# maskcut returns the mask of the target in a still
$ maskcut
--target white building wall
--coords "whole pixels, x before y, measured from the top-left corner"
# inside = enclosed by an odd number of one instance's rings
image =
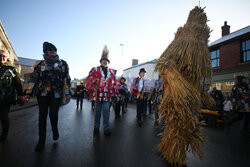
[[[142,64],[144,65],[133,67],[135,68],[131,68],[127,70],[124,70],[123,73],[123,77],[127,78],[131,77],[129,78],[134,78],[139,76],[139,72],[141,68],[145,68],[146,72],[146,74],[145,78],[148,79],[158,79],[159,74],[157,73],[159,72],[155,73],[154,70],[155,64]]]
[[[139,72],[141,68],[144,68],[146,70],[146,74],[145,79],[152,80],[157,80],[159,78],[159,74],[158,72],[154,72],[155,64],[156,63],[146,63],[148,64],[137,65],[134,67],[132,67],[126,70],[123,70],[123,78],[124,76],[126,78],[126,82],[129,88],[130,88],[130,86],[134,78],[139,76]]]

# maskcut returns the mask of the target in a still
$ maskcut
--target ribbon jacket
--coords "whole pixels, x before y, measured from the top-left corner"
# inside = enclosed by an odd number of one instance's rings
[[[90,94],[91,96],[91,100],[106,101],[111,101],[113,96],[114,98],[116,95],[116,81],[115,74],[116,74],[115,70],[113,70],[109,68],[107,70],[107,74],[106,78],[104,72],[100,66],[96,67],[94,67],[91,69],[87,78],[86,88]]]
[[[69,69],[68,65],[65,60],[60,60],[54,64],[53,65],[45,63],[47,62],[43,60],[37,64],[34,69],[34,71],[32,74],[32,82],[34,82],[36,86],[34,86],[31,94],[33,94],[37,96],[46,96],[51,95],[55,97],[56,98],[62,98],[64,94],[65,95],[69,95],[70,93],[70,82],[71,80],[69,74]]]

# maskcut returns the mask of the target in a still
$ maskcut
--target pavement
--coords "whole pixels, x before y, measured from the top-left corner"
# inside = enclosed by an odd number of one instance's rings
[[[49,119],[47,122],[47,138],[45,150],[41,152],[35,152],[34,149],[38,139],[38,106],[29,107],[9,114],[11,123],[9,135],[7,141],[0,143],[0,167],[31,167],[35,166],[58,167],[124,167],[169,167],[171,165],[161,158],[156,146],[160,143],[159,130],[154,125],[154,114],[150,115],[145,120],[142,127],[138,127],[136,121],[136,109],[135,105],[129,105],[127,113],[122,115],[120,119],[115,119],[113,109],[111,109],[110,125],[113,133],[111,136],[104,136],[102,127],[99,135],[93,135],[94,117],[94,113],[91,108],[91,103],[84,99],[83,110],[76,110],[76,102],[73,98],[70,103],[61,107],[59,113],[59,128],[60,138],[56,143],[52,139],[52,134]],[[250,138],[240,134],[239,129],[239,125],[235,124],[232,128],[230,134],[226,134],[221,127],[204,127],[203,131],[208,137],[208,141],[205,145],[204,150],[204,157],[202,160],[190,153],[187,154],[187,167],[219,167],[223,166],[230,167],[250,167]]]
[[[35,98],[31,98],[28,103],[24,103],[23,105],[15,104],[17,105],[11,105],[10,112],[12,112],[25,109],[33,106],[37,105],[37,99]]]

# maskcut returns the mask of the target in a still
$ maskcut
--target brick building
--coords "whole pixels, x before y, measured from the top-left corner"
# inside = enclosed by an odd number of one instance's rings
[[[234,32],[230,33],[230,27],[226,21],[222,27],[222,37],[208,45],[211,57],[213,70],[212,85],[210,85],[210,90],[212,87],[216,87],[224,93],[230,93],[233,86],[236,82],[236,77],[239,75],[243,75],[250,79],[250,25]],[[158,60],[154,58],[154,60],[139,64],[133,65],[128,68],[123,70],[123,76],[126,78],[132,78],[137,77],[140,68],[145,68],[147,72],[146,79],[158,79],[158,73],[154,73],[155,62]]]
[[[212,87],[216,86],[220,90],[225,93],[231,92],[232,86],[235,84],[237,75],[243,75],[249,78],[250,76],[250,25],[234,32],[230,33],[230,27],[226,21],[222,27],[222,37],[208,45],[211,57],[213,70]]]

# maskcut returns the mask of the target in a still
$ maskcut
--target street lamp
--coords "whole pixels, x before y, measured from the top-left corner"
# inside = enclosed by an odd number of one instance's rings
[[[122,72],[123,68],[123,46],[125,45],[121,44],[120,45],[122,49],[122,53],[121,62],[121,76],[123,74],[123,70]]]

